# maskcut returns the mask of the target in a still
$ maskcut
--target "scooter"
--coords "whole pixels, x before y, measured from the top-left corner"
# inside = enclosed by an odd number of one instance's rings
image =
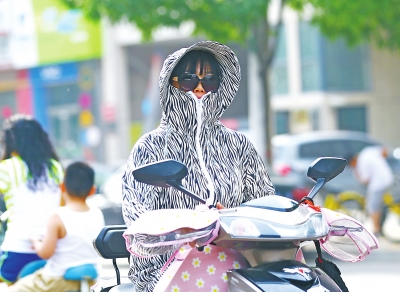
[[[284,197],[276,196],[269,196],[249,201],[236,208],[218,210],[213,206],[197,210],[156,210],[148,212],[137,220],[127,229],[123,226],[105,227],[94,242],[95,248],[102,257],[113,259],[117,274],[117,285],[106,287],[99,282],[90,289],[94,292],[103,291],[118,292],[132,290],[132,283],[121,284],[120,277],[114,260],[118,257],[129,257],[129,252],[138,256],[151,256],[156,249],[161,253],[167,249],[176,248],[176,253],[166,265],[165,270],[154,291],[189,291],[200,288],[210,291],[348,291],[336,265],[322,257],[321,247],[331,255],[345,261],[358,261],[363,259],[374,249],[378,248],[377,240],[363,225],[352,218],[314,205],[312,200],[324,184],[342,172],[346,165],[346,160],[339,158],[318,158],[310,167],[307,174],[316,184],[309,194],[300,203]],[[174,160],[167,160],[139,167],[132,173],[137,181],[161,187],[174,187],[206,206],[204,200],[183,187],[181,181],[188,173],[186,166]],[[317,250],[316,267],[307,265],[303,259],[301,247],[313,241]],[[148,222],[163,222],[163,232],[156,226]],[[196,241],[197,248],[187,249],[188,243]],[[182,234],[178,231],[185,227],[193,230],[188,233]],[[174,220],[174,214],[181,218]],[[156,221],[161,216],[165,219]],[[346,249],[339,249],[344,245]]]

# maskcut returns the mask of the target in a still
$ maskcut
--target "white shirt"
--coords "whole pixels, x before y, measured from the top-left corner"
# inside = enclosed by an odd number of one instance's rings
[[[88,264],[93,264],[97,266],[100,264],[100,257],[94,249],[92,242],[98,235],[105,224],[102,212],[97,207],[91,207],[87,212],[77,212],[72,210],[67,207],[60,207],[56,209],[56,214],[61,218],[66,230],[66,236],[58,240],[54,254],[49,258],[43,270],[42,274],[48,276],[54,277],[63,276],[65,272],[68,268]]]
[[[385,158],[382,154],[382,148],[378,146],[370,146],[364,148],[359,154],[357,159],[356,170],[361,180],[368,182],[368,191],[380,191],[390,187],[393,182],[394,178],[393,173],[388,163]]]
[[[39,182],[40,187],[36,190],[31,190],[28,186],[28,168],[24,161],[17,155],[11,158],[0,162],[0,192],[3,193],[7,209],[9,213],[5,237],[1,247],[2,250],[7,251],[26,253],[36,253],[32,248],[32,244],[29,238],[31,234],[44,235],[46,228],[48,219],[53,210],[60,205],[61,195],[61,191],[59,185],[63,178],[63,172],[61,164],[53,159],[52,161],[54,174],[53,178],[47,170],[47,183]]]

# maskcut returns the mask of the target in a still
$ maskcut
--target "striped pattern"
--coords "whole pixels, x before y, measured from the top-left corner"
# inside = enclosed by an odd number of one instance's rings
[[[203,198],[212,200],[214,204],[219,202],[226,207],[234,207],[251,199],[274,194],[274,189],[262,160],[251,143],[243,134],[224,127],[219,120],[222,114],[231,103],[238,89],[240,81],[240,66],[234,53],[227,47],[219,43],[208,41],[203,41],[173,53],[165,61],[160,74],[160,101],[163,113],[160,126],[151,132],[142,136],[132,149],[123,178],[123,214],[127,225],[148,210],[167,208],[194,208],[199,203],[172,188],[164,188],[149,186],[135,181],[131,174],[134,169],[145,164],[166,159],[174,159],[188,166],[189,174],[183,181],[183,185]],[[222,68],[222,78],[220,87],[216,93],[209,93],[199,100],[192,94],[183,92],[168,84],[172,70],[185,53],[195,49],[202,49],[214,53]],[[129,277],[136,286],[136,291],[152,291],[160,275],[160,270],[172,253],[172,251],[164,255],[156,256],[149,259],[133,257]]]

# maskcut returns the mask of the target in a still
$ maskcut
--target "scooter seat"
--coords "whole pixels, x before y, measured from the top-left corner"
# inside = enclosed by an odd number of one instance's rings
[[[43,268],[46,263],[46,260],[36,260],[34,261],[29,263],[24,266],[20,272],[19,277],[17,278],[22,278],[33,273],[37,271],[38,269]]]
[[[110,289],[109,292],[131,292],[133,288],[133,284],[131,283],[123,283]]]
[[[97,272],[96,268],[91,264],[88,264],[79,266],[75,267],[72,267],[67,270],[64,275],[64,280],[79,281],[84,279],[87,280],[92,280],[96,279],[98,275]]]

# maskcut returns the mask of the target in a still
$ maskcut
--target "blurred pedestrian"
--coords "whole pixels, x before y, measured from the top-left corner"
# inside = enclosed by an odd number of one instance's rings
[[[366,195],[366,205],[365,207],[368,215],[372,221],[374,234],[379,235],[381,234],[381,228],[380,223],[383,204],[383,194],[388,191],[394,182],[394,174],[389,164],[386,159],[388,154],[386,147],[380,146],[369,146],[364,148],[350,160],[349,165],[353,167],[355,175],[359,181],[367,186]]]
[[[22,267],[28,263],[41,259],[31,247],[32,245],[29,237],[30,233],[44,234],[48,217],[53,210],[60,205],[61,193],[59,185],[63,178],[63,169],[60,163],[47,134],[36,120],[26,115],[16,114],[5,120],[3,126],[1,140],[4,154],[0,163],[0,191],[4,196],[8,216],[6,233],[1,247],[0,270],[0,280],[9,284],[15,282]]]
[[[38,271],[19,280],[9,288],[8,292],[28,292],[33,291],[38,292],[53,291],[51,292],[80,291],[80,282],[65,280],[63,276],[68,268],[88,264],[92,264],[98,267],[100,258],[93,248],[92,241],[100,232],[104,225],[104,218],[101,210],[96,207],[89,207],[86,203],[87,197],[95,193],[94,180],[94,171],[90,166],[82,162],[76,162],[69,165],[66,169],[64,182],[60,185],[65,202],[65,206],[58,207],[48,219],[47,229],[43,239],[38,239],[35,235],[31,238],[33,246],[40,257],[44,259],[48,259],[43,269],[38,270]]]

